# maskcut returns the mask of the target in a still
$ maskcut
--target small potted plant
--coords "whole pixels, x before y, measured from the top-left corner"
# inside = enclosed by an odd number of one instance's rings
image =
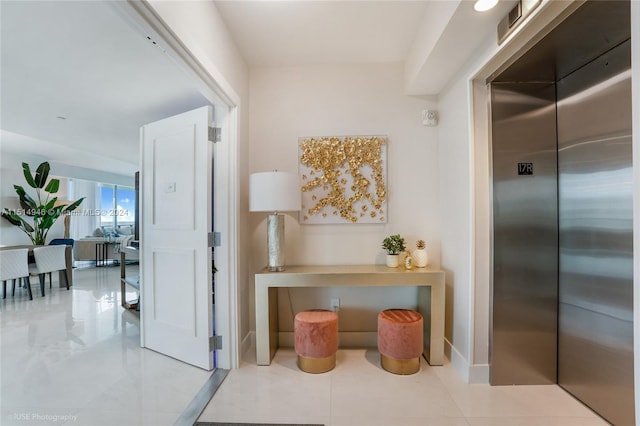
[[[382,247],[387,253],[386,263],[388,267],[398,267],[399,263],[399,254],[406,250],[405,242],[404,238],[397,234],[385,238],[382,243]]]

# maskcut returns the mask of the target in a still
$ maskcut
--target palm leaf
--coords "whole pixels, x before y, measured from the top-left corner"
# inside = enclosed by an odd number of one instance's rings
[[[27,222],[19,216],[12,212],[8,212],[5,208],[5,212],[2,212],[2,217],[4,218],[16,226],[20,226],[24,231],[29,233],[34,232],[34,228]]]
[[[54,216],[55,215],[49,215],[43,217],[41,222],[40,223],[38,228],[44,231],[49,229],[57,219],[58,215]]]
[[[54,197],[42,208],[47,211],[53,208],[55,204],[55,202],[59,199],[56,197]]]
[[[30,186],[34,188],[38,188],[31,173],[30,167],[27,163],[23,162],[22,165],[23,168],[23,172],[25,179]]]
[[[83,201],[86,197],[83,197],[79,199],[65,208],[64,210],[65,214],[66,212],[70,212],[76,209]]]
[[[18,185],[14,185],[15,190],[20,199],[20,203],[22,208],[26,210],[33,209],[37,209],[38,205],[32,197],[27,194],[23,187]]]
[[[60,183],[59,179],[51,179],[45,188],[45,191],[48,193],[53,194],[58,192]]]
[[[36,171],[35,180],[34,178],[35,183],[37,186],[37,188],[42,188],[44,187],[48,177],[50,169],[50,166],[48,162],[42,162],[38,167]]]
[[[5,212],[4,210],[1,214],[1,216],[15,226],[20,226],[21,224],[20,220],[17,219],[12,216],[16,214],[14,212],[13,214],[5,208]]]

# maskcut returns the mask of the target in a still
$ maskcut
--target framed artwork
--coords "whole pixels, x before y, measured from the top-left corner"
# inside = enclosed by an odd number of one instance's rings
[[[387,136],[346,136],[344,137],[307,137],[299,138],[299,173],[302,185],[302,207],[299,218],[300,224],[375,223],[387,223],[387,186],[386,182]]]

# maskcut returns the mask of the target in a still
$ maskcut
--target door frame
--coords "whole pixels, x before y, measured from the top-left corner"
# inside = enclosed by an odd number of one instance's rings
[[[214,206],[216,218],[221,217],[214,230],[222,234],[223,245],[216,248],[216,283],[225,282],[224,286],[216,284],[215,333],[222,336],[222,349],[216,350],[217,367],[227,369],[239,367],[240,349],[238,295],[239,187],[238,160],[238,107],[240,98],[220,74],[212,75],[193,55],[169,28],[146,1],[129,1],[110,2],[119,15],[144,37],[150,37],[158,48],[180,69],[193,81],[194,85],[200,92],[215,108],[215,126],[223,128],[221,141],[216,143],[214,149],[215,163],[214,167],[215,179],[214,197],[221,193],[225,199],[216,199]],[[223,120],[218,122],[218,108],[226,108]]]

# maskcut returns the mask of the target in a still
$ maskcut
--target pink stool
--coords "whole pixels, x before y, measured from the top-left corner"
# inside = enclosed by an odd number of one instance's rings
[[[298,357],[298,365],[301,370],[310,373],[321,373],[329,371],[335,367],[336,353],[338,346],[338,316],[336,312],[325,310],[308,310],[297,313],[294,322],[294,347]]]
[[[405,375],[419,372],[420,360],[423,350],[423,319],[420,313],[412,310],[402,309],[389,309],[378,313],[378,348],[381,358],[381,367],[392,373]]]

